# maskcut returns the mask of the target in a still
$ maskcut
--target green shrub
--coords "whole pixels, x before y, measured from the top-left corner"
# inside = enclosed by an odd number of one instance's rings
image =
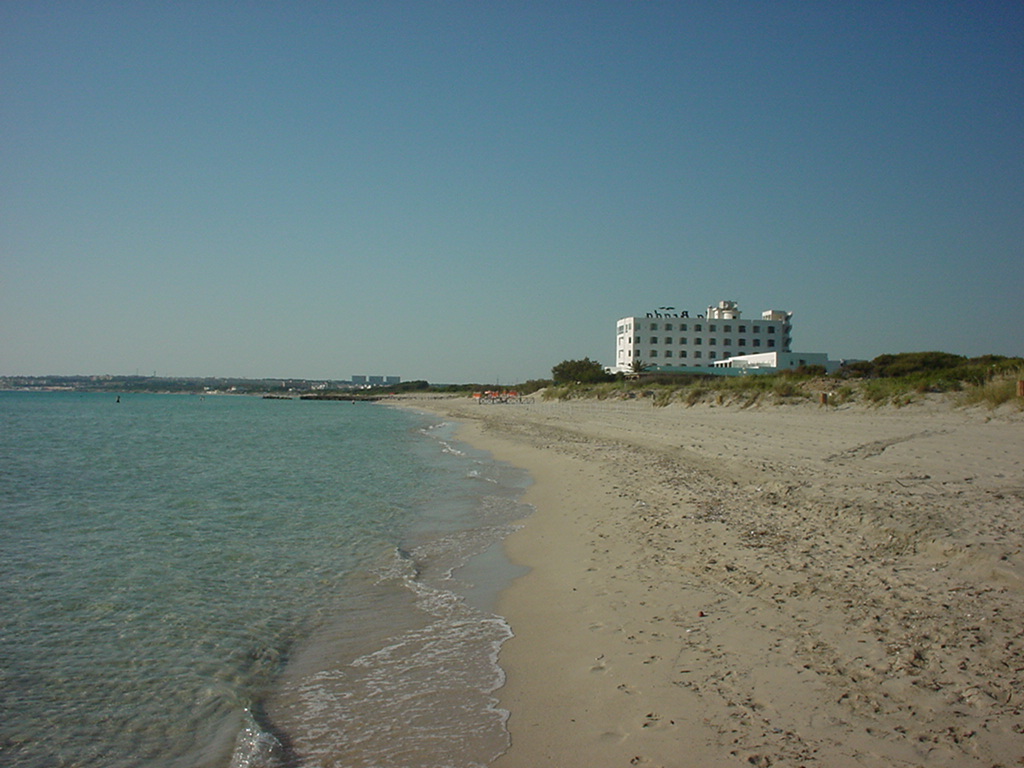
[[[616,379],[613,375],[606,373],[603,367],[599,362],[590,360],[588,356],[580,360],[566,360],[552,367],[552,380],[558,384],[571,382],[592,383],[610,381]]]

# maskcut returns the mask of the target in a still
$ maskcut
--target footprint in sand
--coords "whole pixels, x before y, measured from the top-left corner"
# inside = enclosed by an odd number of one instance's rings
[[[663,730],[675,726],[675,720],[665,720],[662,716],[655,712],[650,712],[645,717],[640,727],[647,729],[647,728]]]

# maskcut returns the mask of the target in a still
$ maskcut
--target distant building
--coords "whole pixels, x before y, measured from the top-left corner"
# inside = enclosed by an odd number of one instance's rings
[[[357,387],[376,386],[386,386],[396,385],[401,382],[401,377],[397,376],[367,375],[353,375],[351,381],[352,385]]]
[[[645,317],[635,316],[622,318],[617,322],[615,364],[611,369],[616,372],[631,372],[636,364],[642,364],[656,370],[678,370],[712,368],[721,361],[740,356],[765,352],[790,353],[793,313],[779,310],[765,310],[757,320],[743,319],[736,301],[720,301],[717,306],[709,306],[705,313],[693,316],[687,311],[676,312],[674,308],[667,307],[647,313]]]

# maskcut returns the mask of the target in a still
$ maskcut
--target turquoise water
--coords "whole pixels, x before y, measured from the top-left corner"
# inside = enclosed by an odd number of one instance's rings
[[[217,397],[49,393],[0,393],[0,763],[6,766],[118,766],[263,768],[273,766],[483,766],[506,748],[505,713],[496,708],[494,692],[502,681],[496,651],[511,632],[493,611],[493,598],[514,573],[498,552],[498,543],[527,512],[518,499],[528,480],[523,474],[453,441],[453,427],[435,418],[378,405]]]

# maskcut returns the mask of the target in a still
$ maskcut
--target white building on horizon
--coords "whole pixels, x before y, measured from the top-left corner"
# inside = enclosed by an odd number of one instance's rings
[[[793,313],[779,310],[765,310],[757,320],[743,319],[736,301],[722,300],[715,306],[709,306],[704,314],[690,316],[688,311],[675,312],[675,308],[663,307],[656,311],[646,313],[646,317],[634,316],[617,320],[615,363],[611,371],[629,373],[639,364],[658,370],[677,370],[689,368],[711,368],[730,358],[767,353],[790,353]]]
[[[359,387],[374,386],[396,385],[401,382],[401,378],[397,376],[367,375],[353,375],[350,382],[355,386]]]

